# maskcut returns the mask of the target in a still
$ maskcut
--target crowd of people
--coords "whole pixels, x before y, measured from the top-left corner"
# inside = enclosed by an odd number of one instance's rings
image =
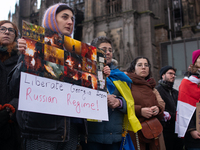
[[[130,91],[132,99],[134,102],[133,109],[136,116],[141,124],[142,129],[137,132],[123,127],[124,123],[124,116],[128,114],[128,108],[130,104],[120,90],[117,87],[113,92],[107,91],[107,100],[109,121],[88,121],[85,119],[63,116],[44,114],[18,110],[19,87],[22,58],[20,57],[26,49],[26,41],[22,38],[18,37],[18,30],[16,25],[9,21],[3,19],[0,23],[0,95],[0,150],[74,150],[78,149],[87,150],[119,150],[122,142],[122,135],[125,129],[131,138],[133,144],[136,150],[200,150],[200,133],[196,127],[196,104],[200,99],[200,56],[200,50],[194,51],[192,55],[192,62],[187,71],[178,91],[173,87],[176,75],[176,69],[171,66],[165,66],[160,69],[160,79],[157,85],[155,80],[152,76],[151,69],[151,64],[148,58],[143,56],[138,57],[133,60],[126,72],[120,72],[119,79],[127,84],[127,91]],[[42,26],[63,35],[71,37],[73,33],[75,21],[74,15],[74,10],[65,3],[57,3],[48,8],[43,16]],[[112,62],[113,52],[112,42],[108,37],[100,36],[91,41],[91,45],[104,50],[106,57],[106,65],[102,71],[108,79],[114,69],[118,67]],[[153,121],[154,125],[163,128],[157,137],[148,139],[142,130],[146,128],[143,124]]]

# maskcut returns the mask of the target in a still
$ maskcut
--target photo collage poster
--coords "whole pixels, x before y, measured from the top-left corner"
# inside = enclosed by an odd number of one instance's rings
[[[22,71],[28,73],[40,76],[73,84],[90,88],[97,90],[106,91],[106,81],[105,83],[106,78],[103,73],[103,69],[105,65],[105,52],[102,50],[95,47],[79,41],[73,39],[67,36],[62,35],[49,29],[23,21],[22,26],[22,36],[26,41],[26,50],[22,54],[22,60],[23,62]]]

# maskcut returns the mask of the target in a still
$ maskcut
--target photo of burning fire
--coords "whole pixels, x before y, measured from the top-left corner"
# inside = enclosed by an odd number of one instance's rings
[[[82,72],[75,69],[70,68],[70,66],[66,66],[68,65],[64,66],[64,81],[72,84],[81,85],[82,81],[81,83],[82,79]]]
[[[44,43],[44,40],[45,28],[41,27],[42,26],[35,25],[25,21],[23,21],[22,30],[22,36],[25,37],[29,38],[38,42]]]
[[[64,56],[65,54],[64,58],[64,62],[66,66],[70,66],[70,68],[80,70],[82,70],[82,66],[81,68],[82,64],[82,57],[74,53],[71,53],[67,51],[64,51]]]
[[[97,48],[73,39],[67,36],[64,36],[58,33],[34,24],[23,21],[22,30],[22,35],[26,42],[27,47],[25,51],[22,52],[22,71],[36,75],[48,78],[82,86],[93,89],[97,90],[106,91],[106,84],[105,82],[106,78],[102,72],[105,65],[105,52],[102,50]]]
[[[46,77],[52,79],[58,80],[60,81],[64,81],[64,66],[54,63],[47,61],[46,62],[44,65],[45,70],[44,73],[44,77]]]
[[[64,46],[65,50],[66,50],[72,53],[76,53],[76,54],[81,56],[81,42],[73,39],[67,36],[64,36]]]
[[[85,57],[83,57],[82,62],[82,70],[86,72],[91,73],[96,75],[96,62],[89,59]]]
[[[22,70],[29,73],[35,74],[41,76],[43,76],[44,66],[43,68],[44,60],[43,62],[44,54],[44,49],[43,44],[26,38],[24,38],[26,41],[27,49],[22,53],[24,60],[23,66]]]
[[[44,60],[49,61],[53,63],[59,64],[60,65],[64,65],[64,50],[54,47],[53,47],[49,45],[45,44],[44,47]]]
[[[83,43],[81,45],[82,53],[82,57],[85,57],[91,60],[96,61],[97,61],[97,51],[96,47],[92,46],[87,45],[89,44]]]
[[[81,75],[82,77],[81,68],[81,64],[82,60],[81,56],[78,55],[74,53],[71,53],[67,51],[65,51],[64,54],[64,63],[65,61],[64,68],[64,81],[74,84],[81,85]]]
[[[63,39],[64,37],[60,34],[49,29],[45,29],[45,39],[44,37],[45,44],[50,45],[54,47],[56,47],[62,49],[63,49],[63,41],[64,43]]]
[[[89,73],[83,72],[82,73],[82,85],[81,83],[82,86],[94,89],[98,90],[97,89],[97,77],[94,75]]]

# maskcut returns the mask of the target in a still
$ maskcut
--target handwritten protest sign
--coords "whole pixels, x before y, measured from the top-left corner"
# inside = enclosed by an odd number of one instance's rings
[[[21,80],[20,85],[19,110],[21,110],[41,113],[84,118],[103,120],[108,120],[107,103],[107,97],[105,77],[103,70],[105,63],[105,52],[102,50],[95,47],[60,34],[49,29],[23,21],[22,30],[22,35],[26,42],[26,49],[22,54]]]
[[[33,75],[27,73],[21,72],[20,88],[20,92],[19,99],[20,99],[18,109],[21,110],[49,114],[67,116],[83,118],[95,119],[108,121],[107,102],[107,95],[105,92],[92,89],[68,83],[62,82]]]

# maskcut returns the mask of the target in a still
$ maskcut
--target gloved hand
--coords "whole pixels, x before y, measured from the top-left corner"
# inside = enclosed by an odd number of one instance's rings
[[[5,108],[1,110],[0,111],[0,128],[6,124],[10,118],[9,114]]]
[[[163,112],[164,114],[164,121],[166,122],[171,119],[171,114],[170,116],[169,112],[165,111]]]

